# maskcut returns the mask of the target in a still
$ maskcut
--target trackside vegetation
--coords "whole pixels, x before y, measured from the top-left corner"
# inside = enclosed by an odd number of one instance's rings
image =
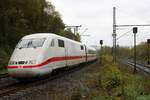
[[[92,96],[92,100],[149,100],[150,98],[150,91],[149,89],[150,85],[150,81],[149,77],[147,77],[143,75],[136,73],[138,74],[132,74],[132,71],[129,71],[131,70],[126,67],[128,66],[117,64],[113,64],[111,61],[112,57],[108,55],[104,55],[106,56],[103,56],[103,67],[100,71],[98,80],[100,89],[100,93],[99,93],[94,96]]]
[[[150,52],[148,48],[148,44],[145,42],[141,42],[141,43],[137,45],[136,50],[137,48],[136,54],[137,52],[137,62],[145,64],[147,64],[147,63],[149,56],[149,52]],[[116,50],[117,54],[117,58],[133,60],[134,56],[134,48],[129,47],[125,47],[117,46],[117,52]]]
[[[101,67],[98,72],[98,76],[93,79],[92,81],[87,79],[88,81],[92,86],[85,86],[81,88],[81,86],[72,96],[72,100],[149,100],[150,98],[150,81],[149,77],[145,76],[141,73],[141,74],[139,73],[133,74],[131,69],[125,65],[119,64],[113,64],[112,60],[112,56],[108,55],[103,55],[103,64],[99,66],[101,66]],[[86,90],[90,91],[87,95],[85,92]],[[92,87],[94,88],[89,88]],[[94,87],[93,85],[94,83]]]

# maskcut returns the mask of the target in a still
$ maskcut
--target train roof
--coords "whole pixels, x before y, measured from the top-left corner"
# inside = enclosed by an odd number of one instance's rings
[[[94,47],[88,46],[87,47],[88,50],[96,51],[96,49]]]
[[[52,33],[36,33],[28,35],[27,35],[22,38],[24,39],[37,38],[39,38],[50,37],[54,34]]]
[[[75,41],[62,36],[57,35],[53,33],[35,33],[33,34],[27,35],[23,37],[23,39],[27,39],[36,38],[47,38],[48,37],[52,38],[56,38],[56,37],[64,40],[64,39],[72,42],[78,44],[83,45],[85,45],[80,42]]]
[[[35,33],[33,34],[27,35],[23,37],[23,39],[27,39],[36,38],[48,38],[46,37],[52,38],[56,38],[56,37],[64,40],[64,39],[72,42],[80,45],[86,45],[82,43],[81,42],[75,41],[65,37],[57,35],[53,33]],[[95,51],[97,50],[93,47],[89,46],[88,46],[86,44],[87,49]]]

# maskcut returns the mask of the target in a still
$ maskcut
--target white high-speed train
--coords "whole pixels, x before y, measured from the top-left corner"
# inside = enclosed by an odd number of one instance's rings
[[[87,46],[79,42],[74,41],[67,38],[63,37],[50,33],[38,33],[36,34],[28,35],[23,37],[19,42],[14,51],[11,57],[7,67],[9,75],[15,78],[30,78],[43,76],[49,74],[54,70],[59,68],[68,67],[91,61],[93,61],[97,59],[96,51],[94,48],[90,47]]]

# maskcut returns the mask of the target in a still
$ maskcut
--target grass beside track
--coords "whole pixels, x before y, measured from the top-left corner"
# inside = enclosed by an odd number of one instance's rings
[[[106,56],[103,56],[103,62],[102,60],[103,65],[101,69],[99,69],[99,75],[91,82],[89,83],[94,83],[95,86],[92,86],[94,87],[89,90],[91,91],[89,94],[87,98],[81,95],[84,94],[82,89],[81,88],[79,92],[78,90],[78,94],[74,95],[72,95],[80,100],[149,100],[150,100],[150,78],[140,73],[133,74],[132,69],[131,69],[124,65],[117,64],[113,64],[112,61],[112,57],[108,55],[104,55]],[[90,86],[86,87],[87,88]],[[80,99],[79,98],[80,95]]]

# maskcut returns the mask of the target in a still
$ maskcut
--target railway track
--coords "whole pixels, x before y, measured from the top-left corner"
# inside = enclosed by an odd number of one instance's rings
[[[14,94],[22,90],[24,90],[28,88],[32,88],[38,86],[43,85],[43,84],[59,78],[69,74],[70,73],[80,70],[80,69],[86,67],[84,66],[89,66],[89,64],[83,64],[85,65],[80,65],[77,67],[72,68],[68,70],[69,69],[63,69],[63,72],[62,69],[59,73],[59,71],[56,71],[49,77],[42,79],[29,82],[18,82],[20,81],[13,83],[15,84],[13,84],[3,87],[0,88],[0,98],[5,96],[9,96],[10,94]],[[90,66],[95,65],[97,62],[90,64]]]
[[[5,74],[0,74],[0,80],[1,78],[5,78],[9,77],[8,73],[3,73]]]
[[[150,75],[150,67],[142,64],[136,63],[136,68],[137,68],[145,73]],[[125,63],[131,66],[134,66],[134,63],[129,61],[128,61]]]

